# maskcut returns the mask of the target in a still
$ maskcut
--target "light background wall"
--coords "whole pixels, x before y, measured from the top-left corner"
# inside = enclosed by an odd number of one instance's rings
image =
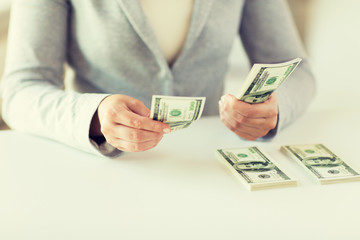
[[[326,108],[336,108],[353,107],[355,111],[360,111],[360,73],[359,75],[360,66],[360,1],[356,0],[315,0],[312,12],[307,40],[309,53],[313,64],[314,71],[318,80],[318,95],[313,107]]]
[[[360,0],[288,0],[296,20],[297,24],[310,58],[317,81],[318,90],[316,98],[311,107],[313,110],[329,108],[334,108],[353,107],[355,111],[359,111],[360,103],[358,96],[360,93],[360,75],[358,71],[360,63]],[[235,93],[241,85],[239,81],[245,77],[249,69],[245,54],[241,48],[240,44],[236,42],[232,53],[229,60],[231,66],[229,71],[226,92]],[[11,0],[0,0],[0,76],[2,75],[5,53],[8,10]],[[2,128],[0,119],[0,129]]]
[[[291,0],[295,17],[298,16],[298,22],[304,41],[317,81],[317,96],[309,109],[314,110],[337,109],[347,107],[353,108],[355,112],[360,110],[360,75],[357,70],[360,69],[360,1],[356,0]],[[239,44],[236,44],[230,57],[231,68],[229,73],[227,91],[231,93],[236,93],[241,85],[237,80],[245,77],[248,69],[247,61],[243,61],[246,57]]]

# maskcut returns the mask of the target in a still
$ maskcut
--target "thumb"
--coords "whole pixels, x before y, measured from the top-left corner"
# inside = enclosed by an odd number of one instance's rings
[[[127,107],[133,112],[141,116],[145,117],[149,117],[150,115],[150,110],[140,101],[134,98],[130,97],[129,97],[127,101]]]

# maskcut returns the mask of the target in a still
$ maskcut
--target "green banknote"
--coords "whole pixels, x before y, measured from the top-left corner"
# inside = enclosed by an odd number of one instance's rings
[[[281,149],[284,153],[294,160],[307,170],[312,176],[316,178],[319,183],[324,184],[341,182],[354,181],[360,181],[360,174],[351,167],[342,159],[336,155],[326,147],[322,144],[305,144],[303,145],[294,145],[282,146]]]
[[[217,155],[218,159],[225,163],[235,174],[248,189],[249,190],[258,190],[262,189],[279,187],[288,186],[293,186],[297,184],[297,182],[286,174],[271,160],[269,155],[265,154],[265,152],[261,150],[257,147],[248,147],[246,148],[220,149],[217,150]]]
[[[187,127],[191,125],[195,121],[201,117],[205,103],[206,97],[181,97],[169,96],[153,95],[152,100],[150,117],[155,120],[163,122],[169,125],[172,131],[179,130]]]
[[[249,73],[238,95],[238,99],[250,103],[260,103],[266,101],[269,97],[289,76],[295,69],[301,61],[301,58],[296,58],[286,62],[274,64],[254,64]]]

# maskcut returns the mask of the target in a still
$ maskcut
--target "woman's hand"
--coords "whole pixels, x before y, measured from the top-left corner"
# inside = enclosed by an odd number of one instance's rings
[[[104,136],[107,142],[119,150],[129,152],[136,152],[145,151],[156,146],[162,138],[164,133],[170,133],[170,127],[164,123],[150,119],[150,110],[140,101],[128,96],[118,94],[106,97],[100,104],[91,124],[90,136]]]
[[[268,134],[269,131],[273,129],[277,126],[278,116],[278,107],[275,93],[274,95],[273,93],[268,100],[262,103],[252,104],[247,103],[239,100],[232,95],[228,94],[223,96],[219,102],[219,105],[221,121],[232,131],[239,136],[247,140],[255,140]]]

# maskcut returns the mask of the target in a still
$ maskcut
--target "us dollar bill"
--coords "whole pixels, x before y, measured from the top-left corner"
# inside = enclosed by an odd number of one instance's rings
[[[272,93],[284,82],[295,69],[301,61],[301,58],[295,58],[295,59],[285,62],[274,64],[254,64],[245,80],[245,81],[238,94],[238,99],[250,103],[261,103],[267,100]]]
[[[289,145],[280,147],[282,152],[283,152],[298,163],[303,167],[321,184],[325,184],[341,182],[354,181],[359,181],[360,177],[359,172],[356,171],[351,167],[342,159],[336,155],[325,146],[322,144],[306,144],[302,145]]]
[[[171,96],[153,95],[152,98],[150,118],[163,122],[169,125],[172,131],[180,130],[189,126],[195,121],[201,117],[204,108],[206,97],[181,97]]]
[[[249,190],[256,190],[279,187],[288,186],[293,186],[297,185],[297,181],[291,178],[280,169],[269,156],[265,152],[254,146],[254,147],[239,148],[225,149],[220,149],[216,150],[218,159],[227,165],[235,174],[247,188]]]

